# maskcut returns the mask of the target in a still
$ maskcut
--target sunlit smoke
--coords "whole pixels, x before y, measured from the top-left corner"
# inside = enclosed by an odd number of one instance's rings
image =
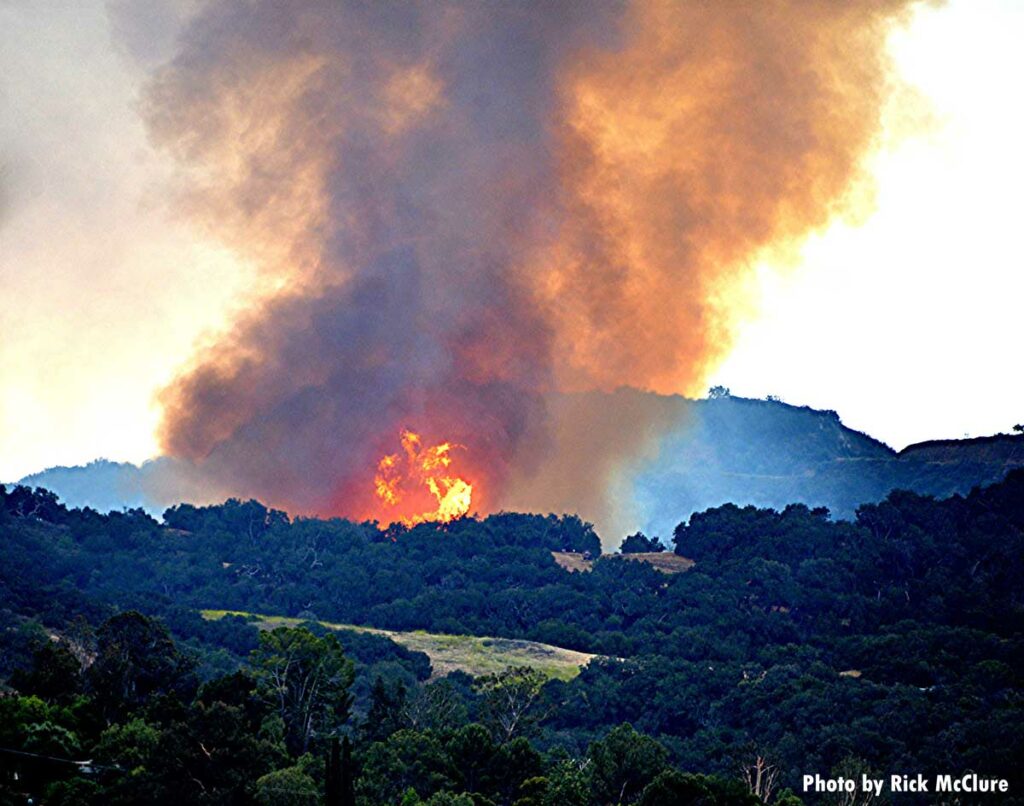
[[[564,393],[624,388],[694,394],[730,347],[734,322],[747,303],[739,290],[757,260],[786,253],[837,215],[862,213],[869,188],[862,175],[890,82],[885,37],[910,4],[894,0],[845,4],[824,0],[783,3],[640,2],[623,4],[381,4],[228,0],[208,6],[182,34],[179,54],[153,77],[144,108],[152,138],[179,158],[179,208],[207,232],[262,269],[269,289],[220,341],[202,350],[163,393],[163,447],[238,491],[296,511],[387,518],[399,493],[380,457],[413,458],[394,451],[393,436],[408,426],[432,445],[457,444],[472,474],[472,508],[483,513],[502,505],[567,510],[607,499],[616,464],[644,447],[664,424],[638,410],[626,422],[596,415],[586,433],[570,439]],[[439,513],[453,486],[425,490]],[[558,466],[558,484],[538,486]]]

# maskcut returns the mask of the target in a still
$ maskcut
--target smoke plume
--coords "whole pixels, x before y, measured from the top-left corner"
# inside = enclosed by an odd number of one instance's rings
[[[209,5],[181,35],[177,55],[156,72],[146,95],[145,115],[153,140],[170,151],[181,165],[179,207],[203,230],[261,269],[267,290],[219,341],[204,348],[163,393],[163,447],[221,484],[298,512],[389,518],[372,486],[379,459],[396,451],[401,429],[413,429],[427,442],[450,442],[461,474],[473,482],[473,510],[484,512],[507,504],[551,510],[603,505],[615,465],[655,438],[661,418],[631,404],[623,417],[566,411],[575,393],[626,388],[693,395],[729,348],[741,284],[757,258],[789,249],[851,207],[891,83],[885,45],[888,33],[906,14],[908,2],[836,2],[378,3],[329,0],[228,0]]]

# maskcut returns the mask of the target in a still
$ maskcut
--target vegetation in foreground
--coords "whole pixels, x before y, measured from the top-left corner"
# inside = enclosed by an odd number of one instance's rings
[[[28,669],[16,671],[11,680],[20,692],[0,698],[0,733],[4,774],[0,802],[15,805],[40,796],[46,804],[319,804],[499,804],[677,803],[680,794],[700,795],[705,803],[754,804],[762,802],[738,782],[677,773],[670,767],[666,748],[624,723],[590,745],[581,759],[556,750],[543,754],[528,740],[552,703],[544,690],[545,675],[526,666],[472,679],[464,675],[427,683],[414,691],[376,679],[364,717],[350,719],[355,668],[332,631],[319,636],[304,627],[281,626],[262,631],[245,669],[199,684],[193,660],[177,646],[162,623],[131,611],[107,619],[94,636],[40,644]],[[344,735],[344,754],[337,753],[337,735]],[[800,802],[788,796],[774,802]]]
[[[597,537],[580,519],[508,514],[398,530],[342,521],[294,520],[254,502],[169,509],[162,525],[139,511],[105,514],[65,508],[48,492],[15,488],[0,495],[2,625],[0,672],[7,682],[0,740],[9,798],[32,785],[52,803],[303,803],[324,797],[328,778],[361,803],[786,803],[804,773],[857,770],[983,775],[1010,779],[1010,804],[1024,793],[1018,759],[1024,757],[1024,473],[1015,472],[1000,484],[942,501],[903,492],[859,510],[855,521],[833,521],[826,511],[793,505],[780,512],[727,505],[695,515],[672,535],[676,554],[696,561],[686,573],[663,574],[646,563],[597,558],[590,573],[569,573],[554,561],[552,551],[597,552]],[[435,678],[428,658],[377,634],[327,631],[318,620],[395,630],[522,638],[602,655],[567,682],[519,668],[475,679],[459,671]],[[305,660],[293,668],[326,670],[328,699],[305,708],[274,665],[295,648]],[[306,626],[261,631],[241,616],[204,621],[197,608],[288,614]],[[351,742],[336,766],[324,762],[335,736]],[[40,756],[59,767],[33,771],[27,759]],[[91,759],[90,773],[61,761]]]

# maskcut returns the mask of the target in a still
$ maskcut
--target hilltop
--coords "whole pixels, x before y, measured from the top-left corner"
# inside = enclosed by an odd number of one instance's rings
[[[630,561],[644,563],[665,574],[672,574],[681,573],[692,567],[694,561],[671,552],[642,552],[605,554],[597,558],[606,561]],[[592,570],[595,560],[582,553],[553,551],[552,556],[558,565],[571,573],[580,572],[588,572]]]
[[[937,497],[968,493],[973,487],[998,482],[1012,468],[1024,466],[1024,437],[1004,434],[977,438],[923,442],[898,451],[866,434],[846,427],[836,412],[794,406],[777,401],[725,397],[708,400],[675,399],[675,416],[680,426],[661,441],[655,455],[635,465],[629,478],[645,532],[667,536],[682,513],[689,514],[727,503],[777,508],[796,502],[829,509],[834,517],[850,519],[860,505],[880,501],[893,490],[903,489]]]

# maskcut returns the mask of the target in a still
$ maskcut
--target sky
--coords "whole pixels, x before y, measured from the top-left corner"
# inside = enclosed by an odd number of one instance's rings
[[[737,346],[715,375],[715,382],[745,396],[777,395],[787,402],[838,411],[846,424],[900,448],[918,441],[1005,432],[1024,420],[1024,381],[1014,354],[1024,335],[1020,304],[1024,291],[1024,259],[1020,244],[1021,188],[1024,184],[1024,109],[1017,100],[1024,61],[1019,39],[1024,30],[1024,4],[971,0],[919,12],[910,29],[895,33],[890,44],[900,70],[917,95],[898,94],[888,112],[889,137],[872,159],[872,172],[877,183],[876,209],[864,223],[835,222],[826,232],[809,240],[796,267],[759,266],[757,288],[758,312],[742,326]]]
[[[1019,313],[1024,274],[1018,236],[1024,168],[1024,119],[1016,80],[1024,73],[1024,5],[992,0],[961,0],[920,10],[909,27],[892,35],[891,49],[907,88],[897,93],[886,111],[886,130],[870,160],[875,196],[873,211],[857,221],[835,221],[784,264],[767,260],[757,270],[735,348],[709,379],[745,396],[777,395],[787,402],[838,411],[845,423],[900,448],[916,441],[1005,431],[1024,418],[1024,377],[1013,360],[1024,329]],[[257,272],[176,217],[164,193],[173,167],[149,144],[138,111],[138,94],[149,69],[161,60],[158,37],[146,35],[147,52],[133,51],[134,33],[116,26],[122,18],[100,1],[26,3],[0,0],[0,479],[13,479],[51,465],[83,463],[98,457],[138,462],[157,454],[158,392],[204,340],[210,340],[260,290]],[[156,2],[151,24],[174,31],[175,20],[168,6]]]
[[[169,172],[161,156],[150,147],[134,105],[145,67],[116,45],[106,8],[101,1],[26,3],[0,1],[0,190],[0,478],[11,479],[51,465],[82,463],[101,456],[138,462],[157,452],[154,430],[159,414],[152,396],[205,333],[220,327],[246,294],[244,269],[227,253],[199,240],[161,202],[159,191]]]

